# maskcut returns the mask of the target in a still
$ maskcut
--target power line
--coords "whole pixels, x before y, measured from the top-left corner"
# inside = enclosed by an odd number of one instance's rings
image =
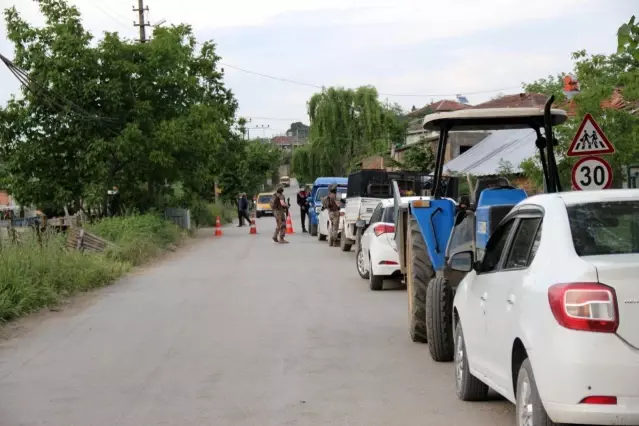
[[[465,95],[471,95],[491,93],[511,90],[520,89],[520,86],[515,86],[511,87],[501,88],[470,92],[462,91],[458,91],[454,93],[428,94],[408,94],[386,93],[378,92],[378,95],[382,96],[399,97],[440,97],[455,96],[461,93]],[[225,67],[231,68],[242,72],[292,84],[320,89],[324,88],[325,86],[298,81],[266,74],[242,68],[229,64],[220,62],[219,64]]]

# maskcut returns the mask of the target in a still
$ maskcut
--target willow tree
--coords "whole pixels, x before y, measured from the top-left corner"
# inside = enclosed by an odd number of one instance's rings
[[[391,142],[403,137],[405,127],[398,118],[397,107],[387,107],[379,101],[377,90],[370,86],[363,86],[354,90],[335,87],[331,87],[313,95],[308,103],[308,112],[310,120],[310,137],[311,143],[306,153],[301,154],[297,162],[302,161],[302,155],[304,155],[309,163],[305,166],[310,174],[319,175],[345,176],[363,158],[370,155],[384,152],[388,149]]]

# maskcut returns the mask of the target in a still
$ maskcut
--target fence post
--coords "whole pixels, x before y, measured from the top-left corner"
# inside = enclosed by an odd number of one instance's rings
[[[81,251],[82,249],[83,240],[85,231],[81,227],[76,243],[76,249]]]

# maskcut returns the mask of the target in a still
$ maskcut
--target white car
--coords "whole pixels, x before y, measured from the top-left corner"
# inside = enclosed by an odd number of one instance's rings
[[[522,201],[504,219],[489,240],[483,258],[476,263],[472,250],[452,254],[449,264],[455,270],[468,272],[458,287],[454,300],[454,329],[456,384],[458,398],[465,400],[478,400],[485,397],[490,387],[515,404],[517,425],[552,425],[559,423],[614,425],[639,425],[639,190],[603,190],[538,195]]]
[[[328,210],[322,210],[319,215],[318,220],[318,238],[321,242],[327,240],[328,234],[329,234],[330,222],[328,214]],[[342,201],[340,209],[340,218],[338,226],[338,240],[340,237],[343,226],[343,221],[345,205]],[[342,200],[346,200],[346,188],[344,188],[344,192],[338,192],[338,196],[340,196]]]
[[[382,290],[384,279],[401,276],[398,253],[394,238],[395,226],[394,199],[381,199],[371,216],[369,225],[362,234],[360,243],[357,248],[356,259],[356,265],[359,275],[364,279],[369,279],[370,289],[375,291]]]

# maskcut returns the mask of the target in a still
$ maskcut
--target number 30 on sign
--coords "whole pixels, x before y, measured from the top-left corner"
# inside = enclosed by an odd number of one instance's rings
[[[572,182],[574,190],[596,190],[607,189],[612,185],[613,175],[611,166],[603,158],[591,156],[593,157],[585,157],[576,162],[572,169]]]

